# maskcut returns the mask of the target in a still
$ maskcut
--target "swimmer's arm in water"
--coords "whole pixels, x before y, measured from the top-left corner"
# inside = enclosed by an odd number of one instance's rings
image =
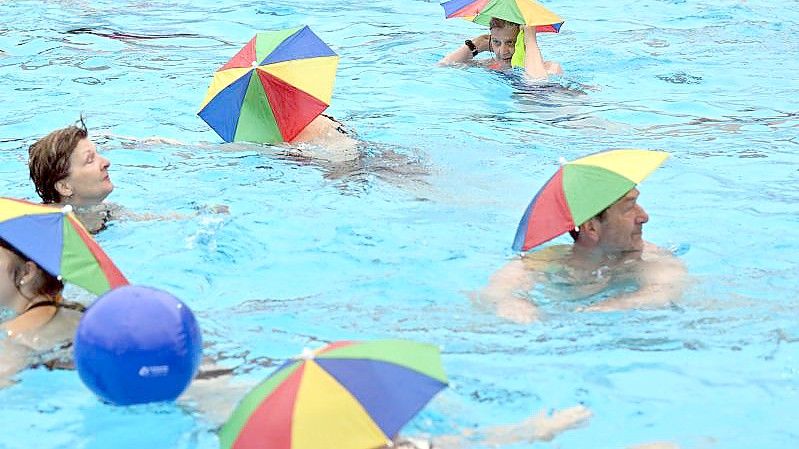
[[[319,115],[300,132],[288,145],[300,152],[299,156],[330,160],[335,161],[356,159],[360,154],[357,148],[359,143],[353,132],[341,131],[342,128],[347,129],[343,124],[324,115]],[[209,148],[216,150],[245,151],[254,149],[257,144],[247,143],[228,143],[220,147],[219,144],[203,142],[187,143],[170,138],[155,136],[143,138],[106,133],[98,136],[102,138],[119,140],[124,147],[141,148],[160,145],[179,146],[203,149]],[[133,214],[127,219],[136,220],[158,220],[158,216],[143,214]],[[308,144],[328,150],[320,153],[314,149],[304,148],[302,144]],[[175,219],[187,218],[185,217],[171,217]]]
[[[465,44],[463,44],[454,51],[442,59],[438,64],[441,65],[448,65],[468,63],[474,59],[473,51]],[[490,36],[487,34],[483,34],[471,39],[472,42],[475,46],[478,54],[489,50],[489,44]]]
[[[680,446],[675,443],[671,442],[661,441],[663,442],[654,442],[639,444],[631,446],[626,449],[680,449]]]
[[[558,62],[552,61],[544,61],[543,57],[537,42],[536,26],[523,26],[525,49],[525,71],[528,77],[534,80],[546,80],[549,75],[559,75],[563,73],[562,68]]]
[[[191,383],[178,399],[180,403],[187,405],[192,409],[202,413],[202,417],[215,426],[221,426],[226,422],[239,402],[257,383],[253,381],[240,379],[234,376],[234,369],[218,365],[212,358],[205,358],[202,362],[197,374]]]
[[[100,133],[97,137],[122,141],[123,146],[134,146],[161,145],[182,146],[186,146],[186,143],[170,138],[158,136],[153,136],[142,138],[137,137],[120,135],[109,133]]]
[[[531,271],[522,258],[517,258],[508,263],[492,275],[487,286],[476,295],[476,299],[479,304],[491,307],[499,317],[518,323],[530,323],[539,319],[539,311],[535,304],[527,299],[518,296],[518,292],[530,291],[533,287],[535,282],[535,274]]]
[[[150,213],[142,213],[134,212],[121,206],[114,204],[116,208],[112,213],[112,218],[117,219],[135,221],[152,221],[175,220],[185,220],[190,219],[198,215],[209,214],[229,214],[229,206],[220,204],[196,206],[197,213],[193,215],[188,215],[175,212],[167,213],[162,215]]]
[[[670,252],[647,242],[645,248],[645,255],[652,256],[651,260],[643,260],[638,274],[640,287],[636,292],[625,293],[585,308],[584,311],[616,311],[620,310],[654,308],[666,306],[680,299],[687,283],[687,270],[683,262]]]
[[[6,340],[0,341],[0,389],[10,386],[14,384],[13,376],[28,366],[30,359],[31,353],[30,349]]]
[[[213,378],[196,378],[189,386],[179,399],[180,402],[192,404],[192,408],[202,413],[203,417],[214,426],[221,426],[226,422],[240,401],[256,384],[235,379],[232,375],[225,375]]]
[[[228,206],[219,204],[215,205],[205,205],[197,207],[198,212],[194,215],[189,215],[176,213],[158,214],[134,212],[116,203],[102,203],[99,205],[80,210],[75,210],[75,214],[83,226],[92,234],[96,234],[105,229],[109,221],[123,220],[132,221],[152,221],[175,220],[187,220],[199,215],[210,214],[228,214],[229,210]]]
[[[86,208],[76,209],[74,212],[81,224],[92,234],[97,234],[106,228],[108,222],[119,220],[142,221],[172,219],[178,219],[184,217],[172,216],[159,216],[152,214],[133,212],[115,203],[104,202],[96,206]]]
[[[442,449],[459,449],[470,446],[476,442],[481,446],[489,446],[510,445],[524,443],[532,443],[536,441],[549,441],[562,432],[580,427],[586,424],[592,415],[591,411],[583,406],[577,406],[566,409],[556,411],[549,416],[543,411],[516,424],[502,425],[484,429],[463,431],[463,435],[455,436],[439,436],[432,439],[432,447]]]

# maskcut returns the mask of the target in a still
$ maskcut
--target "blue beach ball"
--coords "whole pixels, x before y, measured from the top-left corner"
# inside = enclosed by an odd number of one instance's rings
[[[184,391],[196,373],[201,359],[201,333],[195,317],[188,307],[169,293],[148,287],[136,286],[124,286],[108,292],[102,296],[86,311],[79,324],[74,342],[75,361],[79,375],[86,386],[102,399],[115,405],[125,405],[174,400]]]

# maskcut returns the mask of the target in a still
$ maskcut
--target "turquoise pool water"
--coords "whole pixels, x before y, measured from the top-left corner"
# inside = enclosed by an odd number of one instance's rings
[[[797,292],[799,201],[799,82],[796,78],[799,19],[795,1],[624,1],[589,4],[552,0],[546,4],[567,20],[561,34],[540,37],[545,57],[560,61],[566,70],[565,89],[535,89],[512,77],[476,69],[437,68],[434,62],[481,28],[463,21],[445,21],[437,2],[382,0],[334,4],[326,1],[237,2],[85,1],[0,1],[0,105],[0,190],[3,196],[35,198],[25,167],[27,144],[85,113],[92,133],[116,136],[98,140],[113,165],[110,172],[117,187],[110,199],[138,212],[189,218],[117,222],[97,237],[132,281],[169,290],[187,302],[200,318],[209,355],[254,382],[304,347],[340,339],[398,337],[441,344],[452,385],[406,431],[444,433],[458,427],[516,422],[535,410],[584,404],[595,412],[589,426],[557,437],[554,448],[616,448],[656,440],[674,441],[688,448],[786,448],[799,446]],[[642,185],[640,202],[651,215],[644,237],[681,255],[692,275],[692,284],[679,306],[659,311],[587,314],[548,304],[546,320],[533,325],[514,325],[473,307],[467,297],[512,256],[510,247],[519,218],[534,192],[555,171],[558,159],[621,146],[670,150],[673,158]],[[330,113],[353,127],[370,148],[357,162],[336,164],[283,157],[276,148],[224,144],[195,114],[211,76],[257,30],[291,27],[306,23],[342,56]],[[204,417],[176,405],[118,408],[102,405],[83,387],[74,371],[27,370],[15,386],[0,391],[0,448],[214,448],[219,443]],[[84,27],[106,34],[179,35],[154,39],[117,39],[73,31]],[[118,136],[145,138],[156,134],[184,144],[148,144]],[[210,215],[203,206],[228,204],[230,215]]]

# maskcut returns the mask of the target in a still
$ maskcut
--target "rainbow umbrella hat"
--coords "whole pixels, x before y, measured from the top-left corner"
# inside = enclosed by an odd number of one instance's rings
[[[389,444],[399,431],[433,396],[447,385],[447,379],[442,367],[439,350],[435,346],[399,340],[385,340],[369,342],[338,342],[316,351],[307,351],[298,359],[289,361],[245,396],[219,434],[222,449],[374,449]]]
[[[624,196],[663,163],[668,156],[667,152],[633,149],[622,149],[597,153],[563,164],[551,179],[540,189],[527,208],[519,224],[512,248],[517,251],[526,251],[550,240],[582,224]]]
[[[71,211],[71,206],[66,206],[62,209],[31,203],[26,201],[6,198],[0,198],[0,237],[51,275],[59,279],[79,286],[94,294],[99,295],[114,288],[129,284],[124,276],[83,227]]]
[[[446,18],[460,17],[488,27],[491,18],[495,17],[522,25],[535,26],[537,32],[559,32],[564,20],[534,0],[451,0],[441,3],[444,8]]]
[[[306,26],[287,30],[258,33],[227,63],[216,72],[198,114],[225,142],[242,141],[269,143],[290,141],[330,104],[338,60],[338,56]]]

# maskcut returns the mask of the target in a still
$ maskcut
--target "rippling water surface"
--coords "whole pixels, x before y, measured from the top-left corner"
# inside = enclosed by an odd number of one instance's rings
[[[585,404],[596,413],[589,426],[557,437],[554,447],[618,448],[647,441],[668,440],[689,448],[785,448],[798,446],[799,328],[797,324],[799,192],[798,12],[794,1],[686,1],[546,2],[566,20],[562,33],[539,38],[546,57],[560,61],[568,74],[559,88],[535,88],[515,77],[472,69],[438,68],[434,62],[480,28],[462,21],[444,21],[437,2],[384,0],[346,2],[86,1],[0,1],[0,186],[3,196],[35,198],[25,167],[27,145],[50,130],[73,122],[81,112],[112,163],[111,174],[117,188],[110,199],[138,212],[183,219],[117,222],[97,237],[134,282],[168,289],[191,304],[205,331],[206,353],[250,382],[264,377],[281,361],[307,347],[338,339],[398,337],[440,343],[453,385],[406,430],[445,433],[456,427],[515,422],[537,409]],[[640,201],[650,214],[646,238],[677,251],[691,273],[692,285],[675,309],[607,314],[581,314],[555,306],[541,323],[525,326],[506,323],[472,306],[468,296],[508,259],[516,224],[532,195],[557,167],[557,159],[617,147],[659,148],[672,152],[670,161],[642,185]],[[278,148],[224,144],[195,114],[212,74],[257,31],[307,23],[342,56],[331,113],[357,130],[370,149],[356,162],[335,164],[282,157]],[[113,408],[96,401],[73,372],[27,370],[15,386],[0,391],[0,447],[119,447],[211,448],[219,445],[209,422],[180,406]],[[208,214],[207,206],[228,204],[230,215]],[[151,135],[177,140],[176,144],[145,142]]]

